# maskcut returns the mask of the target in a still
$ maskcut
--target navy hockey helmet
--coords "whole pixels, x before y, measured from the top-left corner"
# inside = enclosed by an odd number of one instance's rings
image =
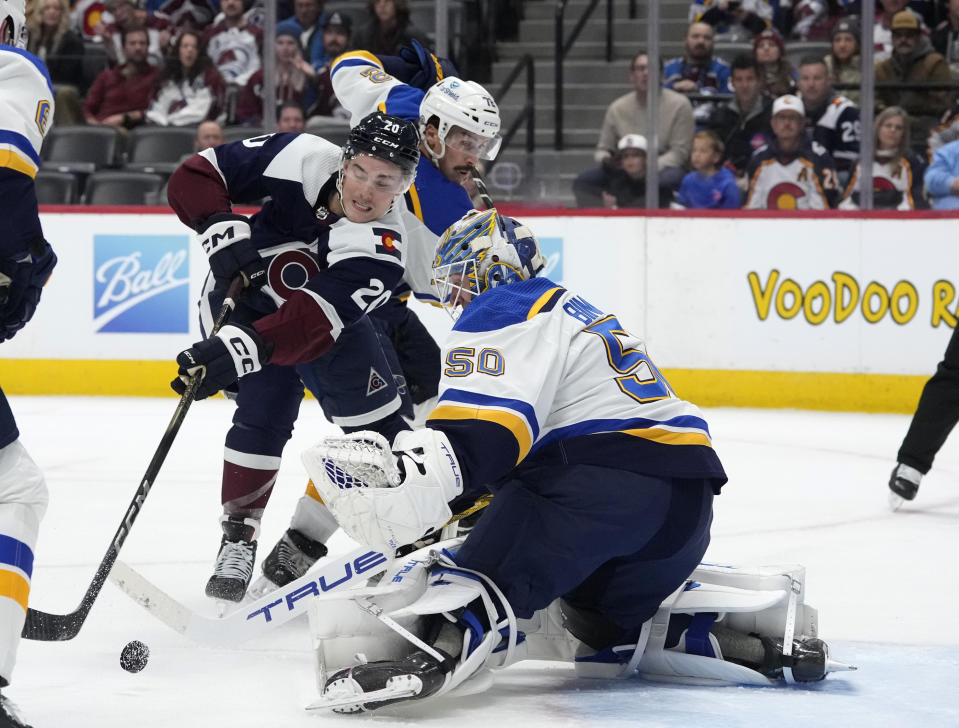
[[[499,214],[495,208],[483,211],[472,210],[448,228],[439,242],[433,264],[433,285],[441,304],[450,311],[491,288],[535,277],[545,266],[546,261],[531,230],[519,221]]]
[[[405,187],[399,192],[405,192],[412,183],[420,156],[419,145],[419,134],[415,124],[402,118],[377,111],[366,116],[351,129],[344,150],[344,159],[351,159],[359,155],[372,156],[397,165],[403,173]]]

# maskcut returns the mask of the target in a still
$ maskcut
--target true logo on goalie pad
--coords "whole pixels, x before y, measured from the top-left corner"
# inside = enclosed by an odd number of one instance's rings
[[[375,369],[371,367],[366,396],[370,396],[387,387],[387,382]]]

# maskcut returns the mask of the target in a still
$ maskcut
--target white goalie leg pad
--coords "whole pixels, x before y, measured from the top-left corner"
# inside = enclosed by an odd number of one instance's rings
[[[348,436],[327,438],[303,453],[303,462],[324,502],[347,533],[357,541],[382,549],[395,549],[414,542],[445,524],[453,516],[447,503],[461,493],[463,486],[460,468],[449,441],[443,433],[427,428],[422,430],[401,432],[390,449],[378,433],[362,432]]]
[[[818,632],[817,611],[803,602],[805,569],[797,565],[746,568],[702,565],[694,571],[689,580],[666,601],[649,623],[649,639],[638,665],[639,674],[648,679],[681,683],[723,685],[739,684],[772,685],[777,682],[747,667],[723,660],[719,645],[712,634],[708,636],[715,657],[687,653],[686,633],[675,647],[665,648],[670,615],[714,613],[718,615],[716,621],[739,632],[782,639],[785,653],[787,644],[791,649],[793,637],[816,637]]]

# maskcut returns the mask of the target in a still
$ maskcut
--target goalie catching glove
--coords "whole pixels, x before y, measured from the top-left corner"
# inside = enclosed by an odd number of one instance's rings
[[[455,454],[446,436],[437,430],[426,428],[398,433],[391,448],[384,437],[374,432],[359,432],[346,436],[328,437],[303,453],[302,459],[325,504],[348,535],[357,541],[375,548],[395,550],[401,546],[412,543],[446,524],[452,516],[448,503],[463,491],[461,471]]]
[[[272,348],[254,329],[239,325],[225,325],[216,335],[195,344],[178,355],[179,376],[171,382],[171,387],[182,396],[194,374],[200,376],[201,381],[194,399],[204,399],[233,384],[238,378],[261,369],[268,361]]]

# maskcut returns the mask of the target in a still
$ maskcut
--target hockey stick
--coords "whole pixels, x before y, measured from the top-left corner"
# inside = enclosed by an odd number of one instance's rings
[[[485,181],[476,167],[471,167],[472,176],[477,188],[477,190],[483,202],[487,209],[493,209],[495,206],[489,194]]]
[[[367,547],[361,547],[346,554],[324,558],[322,563],[297,579],[264,595],[221,618],[205,617],[187,607],[151,582],[122,560],[117,560],[109,575],[110,581],[129,597],[170,628],[188,638],[201,644],[218,645],[234,644],[254,638],[305,613],[310,602],[318,598],[335,598],[341,595],[328,593],[359,585],[388,568],[393,560],[392,556]],[[493,496],[483,496],[473,505],[449,520],[447,526],[486,507]]]
[[[72,639],[78,634],[96,599],[148,495],[189,409],[195,398],[202,377],[193,376],[181,397],[171,420],[167,427],[126,512],[78,607],[72,612],[62,615],[48,613],[30,608],[27,613],[22,635],[26,639],[45,641],[63,641]],[[238,277],[231,282],[224,301],[217,314],[210,336],[214,335],[229,318],[243,285],[243,277]]]

